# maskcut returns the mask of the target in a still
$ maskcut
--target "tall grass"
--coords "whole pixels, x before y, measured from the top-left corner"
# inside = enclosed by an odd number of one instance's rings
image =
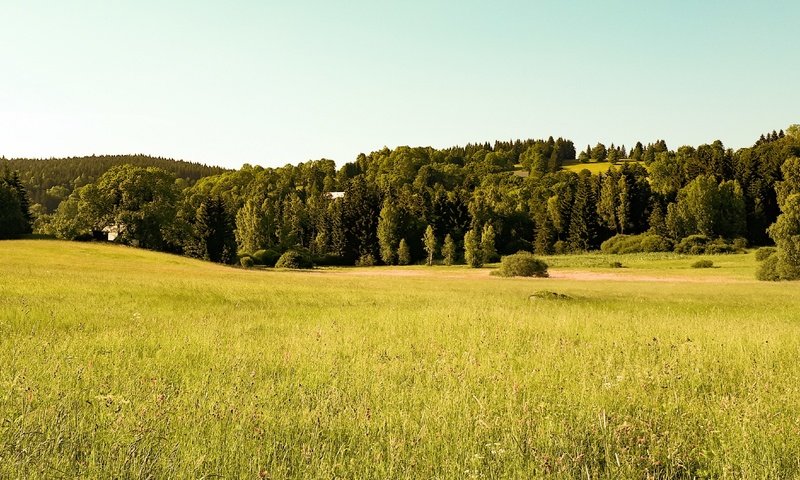
[[[800,476],[800,304],[800,285],[740,281],[729,283],[656,283],[493,278],[467,268],[426,269],[434,274],[404,277],[373,274],[382,270],[346,269],[304,272],[273,272],[236,269],[123,247],[40,241],[0,241],[0,478],[260,478],[525,478],[549,476],[591,478],[788,478]],[[568,302],[529,301],[528,295],[543,288],[570,295]],[[683,262],[688,273],[690,260],[650,259],[638,267],[656,269],[659,262]],[[727,257],[753,269],[750,256]]]

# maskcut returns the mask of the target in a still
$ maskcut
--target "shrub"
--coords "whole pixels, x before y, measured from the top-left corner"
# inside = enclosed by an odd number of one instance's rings
[[[651,252],[664,252],[672,250],[672,245],[670,241],[664,237],[653,233],[646,233],[638,235],[627,235],[619,234],[612,237],[601,244],[601,251],[608,254],[621,254]]]
[[[521,276],[526,277],[548,277],[547,264],[529,252],[519,252],[515,254],[501,257],[501,266],[494,274],[505,277]]]
[[[248,256],[244,256],[240,258],[240,262],[241,266],[245,268],[249,268],[253,267],[254,263],[253,259]]]
[[[559,240],[557,241],[556,241],[553,247],[554,254],[560,255],[567,254],[569,250],[568,244],[565,241]]]
[[[326,254],[316,255],[311,258],[315,266],[344,266],[350,264],[347,259],[339,255],[328,253]]]
[[[618,261],[613,261],[615,262],[610,262],[609,267],[612,268],[624,268],[623,264],[622,263]]]
[[[260,265],[270,266],[270,267],[274,266],[280,257],[279,253],[271,249],[265,250],[262,249],[257,251],[251,255],[255,264]]]
[[[774,247],[762,247],[757,250],[755,254],[756,261],[762,262],[766,260],[772,256],[778,250]]]
[[[692,268],[711,268],[714,266],[713,261],[709,260],[698,260],[691,265]]]
[[[375,257],[371,254],[363,254],[356,262],[356,266],[365,267],[374,266],[376,262]]]
[[[706,235],[689,235],[679,241],[675,248],[675,253],[699,255],[705,253],[706,246],[711,241]]]
[[[773,253],[766,256],[756,272],[756,279],[764,281],[778,281],[782,279],[778,271],[778,256]],[[756,253],[758,258],[758,252],[766,249],[762,248]]]
[[[287,251],[282,255],[280,257],[275,265],[276,268],[299,269],[308,269],[313,268],[313,263],[309,255],[304,252],[292,249]]]
[[[748,243],[747,239],[740,237],[738,237],[733,240],[732,245],[736,250],[741,251],[742,251],[748,247]]]
[[[720,254],[741,253],[744,249],[736,246],[736,240],[732,243],[720,238],[713,240],[706,236],[697,234],[699,235],[691,235],[684,238],[675,246],[675,253],[696,255],[709,254]],[[742,238],[737,244],[742,246]]]

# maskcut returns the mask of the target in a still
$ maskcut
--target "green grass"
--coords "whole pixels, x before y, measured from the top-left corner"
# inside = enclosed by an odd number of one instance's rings
[[[628,162],[620,162],[614,165],[608,162],[596,162],[582,163],[576,160],[563,163],[562,169],[578,173],[585,169],[589,170],[592,174],[605,173],[611,168],[619,168],[622,164]],[[641,163],[639,162],[631,161],[630,163]]]
[[[606,478],[795,478],[800,476],[800,283],[753,282],[753,255],[710,257],[720,267],[706,272],[689,268],[694,258],[671,255],[618,256],[627,269],[610,269],[603,255],[550,257],[553,274],[576,270],[631,275],[632,281],[497,278],[463,267],[339,269],[305,272],[241,270],[124,247],[44,241],[0,241],[0,478],[529,478],[543,477]],[[572,300],[528,300],[539,289],[567,294]],[[668,283],[636,280],[652,274],[669,277]]]

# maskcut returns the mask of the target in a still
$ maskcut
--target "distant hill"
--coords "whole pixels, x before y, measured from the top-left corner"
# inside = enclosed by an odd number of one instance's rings
[[[108,155],[43,159],[0,159],[0,170],[4,167],[18,171],[21,180],[28,192],[31,204],[41,203],[48,211],[54,210],[63,198],[69,195],[74,189],[93,182],[111,167],[122,164],[129,164],[146,167],[153,166],[161,168],[172,173],[178,178],[183,179],[190,185],[203,177],[220,174],[228,170],[221,167],[209,166],[203,164],[137,154],[138,155]]]

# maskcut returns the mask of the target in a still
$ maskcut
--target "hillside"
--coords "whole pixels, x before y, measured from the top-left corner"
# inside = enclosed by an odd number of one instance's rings
[[[130,164],[143,167],[155,166],[172,173],[176,178],[183,179],[190,185],[203,177],[220,174],[228,170],[224,168],[186,161],[136,154],[138,155],[108,155],[43,159],[0,159],[0,170],[6,167],[10,170],[19,172],[20,178],[28,192],[31,204],[41,204],[49,211],[53,211],[63,199],[67,197],[76,188],[96,181],[102,174],[115,165]]]

